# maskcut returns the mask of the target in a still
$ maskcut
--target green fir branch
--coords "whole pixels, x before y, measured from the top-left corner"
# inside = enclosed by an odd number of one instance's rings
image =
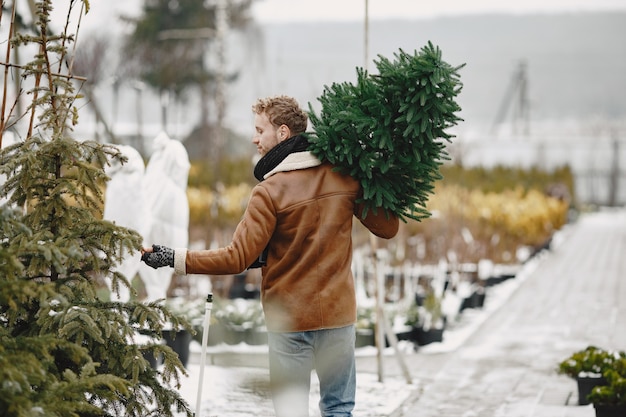
[[[311,151],[322,160],[336,165],[339,170],[356,178],[362,185],[365,207],[363,215],[381,208],[398,215],[404,222],[408,218],[419,221],[430,216],[426,204],[434,189],[434,182],[440,179],[439,167],[447,159],[446,144],[454,137],[448,130],[462,120],[456,114],[461,110],[455,100],[462,87],[458,72],[463,66],[453,67],[442,60],[441,50],[430,42],[412,55],[400,50],[393,61],[381,56],[375,62],[379,73],[371,74],[358,67],[356,84],[345,82],[325,86],[323,94],[318,99],[322,107],[320,114],[316,114],[311,104],[309,114],[315,133],[310,135]]]
[[[161,342],[161,332],[167,323],[189,329],[190,325],[158,303],[145,304],[135,300],[126,303],[103,301],[98,297],[101,277],[111,277],[115,287],[130,284],[131,277],[124,277],[114,269],[123,258],[138,253],[143,238],[136,232],[102,219],[105,186],[108,178],[103,169],[114,161],[124,163],[126,159],[116,147],[74,138],[72,128],[77,122],[76,101],[81,98],[75,91],[76,78],[65,65],[69,47],[77,38],[65,30],[60,34],[50,33],[47,24],[52,1],[37,2],[37,32],[26,35],[17,34],[9,45],[30,45],[38,51],[31,61],[16,68],[31,86],[29,112],[32,118],[26,134],[18,133],[20,143],[0,149],[0,172],[6,179],[0,188],[0,196],[7,201],[0,209],[0,357],[0,415],[10,417],[45,416],[172,416],[175,410],[191,416],[191,411],[176,389],[178,377],[186,372],[173,351]],[[153,369],[143,354],[162,355],[165,363],[162,369]],[[83,0],[72,0],[69,7],[89,4]],[[151,342],[139,342],[145,333]]]

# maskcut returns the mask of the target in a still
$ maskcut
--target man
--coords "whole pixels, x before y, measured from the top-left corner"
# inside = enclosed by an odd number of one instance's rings
[[[178,274],[202,273],[214,275],[239,273],[253,264],[262,266],[262,301],[268,333],[270,376],[274,406],[277,416],[307,416],[311,373],[315,368],[320,384],[320,408],[322,416],[351,416],[354,405],[356,384],[354,355],[356,304],[354,281],[351,270],[352,248],[352,218],[354,214],[374,234],[383,238],[392,238],[397,233],[399,222],[397,217],[381,209],[362,218],[363,205],[355,203],[362,192],[358,181],[334,170],[332,165],[322,162],[307,150],[308,142],[303,135],[307,126],[307,115],[292,97],[278,96],[259,100],[253,107],[256,132],[252,140],[262,157],[253,171],[260,183],[254,187],[246,210],[228,246],[214,250],[200,250],[172,249],[156,245],[143,250],[142,259],[151,267],[174,266]]]

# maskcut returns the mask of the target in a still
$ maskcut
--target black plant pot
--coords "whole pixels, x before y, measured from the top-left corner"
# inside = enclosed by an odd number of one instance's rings
[[[356,332],[355,347],[374,346],[375,344],[375,337],[374,330],[370,329],[358,329]]]
[[[474,294],[475,299],[474,302],[474,308],[483,308],[485,303],[486,295],[484,289],[478,289]]]
[[[225,325],[223,329],[224,342],[229,345],[236,345],[245,342],[247,330],[240,326],[236,325]]]
[[[154,369],[157,369],[159,362],[152,352],[150,351],[144,351],[143,354],[144,359],[148,361],[149,365]]]
[[[587,405],[590,403],[587,397],[591,392],[594,387],[600,385],[606,385],[607,381],[600,375],[595,376],[580,376],[576,377],[578,389],[578,401],[579,405]]]
[[[444,328],[432,328],[427,330],[421,329],[417,329],[417,345],[424,346],[436,342],[443,342],[443,336]]]
[[[268,339],[267,332],[262,330],[254,329],[248,329],[245,334],[245,343],[249,345],[264,345],[268,343]]]
[[[169,347],[177,353],[182,364],[186,367],[188,363],[189,357],[189,346],[192,339],[191,333],[185,330],[178,331],[168,330],[164,330],[163,333],[163,337]]]
[[[214,346],[225,342],[225,334],[226,330],[224,325],[218,322],[210,324],[209,329],[207,341],[207,346]],[[192,339],[202,345],[203,331],[204,331],[202,327],[195,328],[196,332]]]
[[[626,404],[618,405],[610,405],[594,404],[595,413],[596,417],[622,417],[626,416]]]
[[[484,290],[476,290],[468,297],[463,299],[462,303],[459,309],[460,313],[461,312],[466,309],[481,308],[484,306],[485,296]]]
[[[488,287],[494,286],[503,282],[504,280],[504,278],[500,276],[489,276],[485,281],[485,286]]]
[[[416,327],[411,327],[410,330],[405,331],[396,333],[397,340],[402,341],[407,341],[416,342],[417,340],[417,336],[418,328]]]
[[[226,326],[218,322],[219,323],[214,323],[210,325],[207,344],[210,346],[214,346],[224,342],[225,338]],[[200,338],[199,343],[202,343],[202,338]],[[199,334],[202,335],[202,331],[200,331]]]

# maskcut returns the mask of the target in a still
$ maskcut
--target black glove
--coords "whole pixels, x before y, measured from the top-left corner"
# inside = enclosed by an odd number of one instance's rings
[[[152,244],[153,252],[146,252],[142,255],[141,260],[151,267],[155,269],[166,266],[174,267],[174,249],[168,247]]]

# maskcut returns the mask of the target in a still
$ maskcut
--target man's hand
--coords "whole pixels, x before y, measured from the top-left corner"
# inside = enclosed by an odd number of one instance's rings
[[[174,249],[167,247],[153,244],[151,248],[146,248],[142,249],[142,255],[141,260],[151,267],[155,269],[166,266],[174,267]]]

